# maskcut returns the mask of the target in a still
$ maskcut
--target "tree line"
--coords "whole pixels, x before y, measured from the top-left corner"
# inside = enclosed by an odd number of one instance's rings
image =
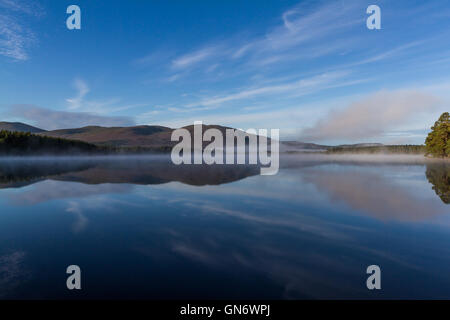
[[[90,155],[111,154],[136,154],[153,153],[170,152],[170,147],[158,147],[154,148],[142,147],[129,147],[101,146],[77,140],[72,140],[38,135],[30,133],[13,131],[0,130],[0,155],[71,155],[86,154]]]
[[[421,145],[388,145],[384,146],[378,146],[356,147],[332,147],[326,151],[329,153],[364,154],[415,154],[413,155],[420,154],[425,154],[426,150],[425,146]]]

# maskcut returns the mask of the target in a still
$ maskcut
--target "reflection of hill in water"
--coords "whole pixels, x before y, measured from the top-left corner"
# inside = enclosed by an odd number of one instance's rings
[[[88,184],[119,183],[139,184],[143,185],[152,184],[160,184],[175,181],[191,185],[216,185],[236,181],[251,176],[259,174],[258,166],[234,165],[184,165],[176,166],[168,160],[146,158],[140,159],[132,159],[77,160],[59,161],[44,160],[18,161],[0,161],[0,188],[19,188],[46,179],[78,182]]]
[[[112,161],[111,162],[101,163],[86,170],[64,174],[51,179],[67,181],[75,181],[90,184],[111,183],[152,184],[160,184],[175,181],[191,185],[216,185],[236,181],[254,175],[259,174],[259,168],[252,166],[237,165],[233,166],[219,165],[207,166],[209,165],[182,165],[178,166],[164,162],[159,162],[147,163],[143,161],[130,162]]]
[[[183,165],[177,166],[172,164],[167,157],[129,157],[125,158],[77,158],[52,160],[48,159],[36,159],[0,160],[0,188],[20,188],[47,179],[59,181],[70,181],[88,184],[101,184],[106,183],[117,184],[121,183],[145,185],[150,184],[161,184],[175,181],[191,185],[218,185],[235,181],[259,174],[260,170],[258,166],[235,165]],[[411,165],[426,166],[426,176],[433,189],[444,203],[450,204],[450,163],[425,161],[424,157],[391,157],[387,158],[367,157],[337,157],[312,155],[300,157],[281,157],[280,162],[281,168],[288,169],[298,169],[336,164],[354,166],[398,166]],[[329,173],[325,175],[321,184],[329,187],[334,181],[333,176]],[[339,186],[348,181],[349,177],[340,177],[337,182]],[[366,177],[370,182],[371,178]]]
[[[432,188],[444,203],[450,204],[450,163],[446,162],[439,163],[427,164],[426,176],[428,180],[432,185]]]

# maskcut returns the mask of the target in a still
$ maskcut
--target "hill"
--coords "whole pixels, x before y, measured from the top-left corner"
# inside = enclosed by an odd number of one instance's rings
[[[17,122],[0,122],[0,130],[14,131],[19,132],[39,133],[45,132],[45,130],[28,125],[23,123]]]
[[[174,145],[178,143],[177,141],[171,141],[171,136],[174,129],[161,126],[152,126],[112,127],[90,126],[79,128],[64,129],[47,131],[21,123],[11,123],[3,122],[5,128],[11,128],[10,133],[30,133],[35,130],[37,136],[43,138],[49,138],[39,140],[33,135],[27,139],[34,146],[37,140],[39,144],[53,143],[54,139],[82,142],[97,147],[95,152],[112,153],[138,153],[169,152]],[[215,125],[202,125],[203,132],[211,128],[217,129],[223,133],[225,140],[225,134],[227,127]],[[19,143],[21,147],[15,149],[14,153],[21,153],[25,148],[23,140],[26,137],[22,135],[15,135],[21,139],[21,142],[16,141],[8,143]],[[191,133],[192,138],[194,131],[194,125],[183,127]],[[7,150],[4,144],[4,149],[0,151],[4,154]],[[30,149],[33,154],[36,151]],[[4,135],[8,135],[5,130]],[[210,142],[204,142],[205,145]]]
[[[158,147],[166,145],[166,141],[170,141],[170,137],[172,129],[160,126],[144,126],[122,127],[112,127],[89,126],[81,128],[65,129],[42,132],[41,134],[47,136],[74,140],[78,140],[99,145],[105,145],[119,147]]]
[[[56,130],[52,131],[46,131],[39,134],[51,137],[55,137],[74,140],[78,140],[102,146],[109,146],[125,148],[136,148],[136,147],[167,150],[178,142],[171,141],[171,136],[174,129],[161,126],[151,126],[141,125],[143,126],[121,127],[111,127],[91,126],[80,128]],[[202,125],[203,132],[211,128],[217,129],[223,133],[224,138],[227,127],[216,125]],[[194,132],[194,125],[183,127],[190,132],[192,137]]]

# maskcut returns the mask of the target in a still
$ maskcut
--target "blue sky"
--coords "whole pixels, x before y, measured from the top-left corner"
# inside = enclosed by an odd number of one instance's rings
[[[389,143],[422,143],[428,129],[442,112],[450,110],[450,2],[442,0],[422,1],[287,1],[110,1],[0,0],[0,119],[7,121],[21,121],[48,129],[89,125],[106,125],[159,124],[177,128],[198,121],[242,128],[279,128],[282,138],[327,143],[378,141]],[[66,25],[66,9],[71,3],[81,7],[82,30],[67,30]],[[376,3],[381,9],[381,30],[369,30],[366,26],[366,7]]]

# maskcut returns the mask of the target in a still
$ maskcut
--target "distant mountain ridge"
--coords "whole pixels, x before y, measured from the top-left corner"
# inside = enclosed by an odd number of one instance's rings
[[[171,141],[171,136],[174,129],[162,126],[152,126],[144,125],[125,127],[112,127],[90,126],[79,128],[61,129],[48,131],[30,126],[22,123],[15,123],[2,122],[0,129],[12,131],[37,133],[42,136],[72,140],[76,140],[101,146],[124,147],[139,147],[157,149],[166,149],[176,144],[176,141]],[[225,135],[225,130],[231,128],[217,125],[203,125],[202,128],[203,131],[213,128],[220,130]],[[194,129],[193,125],[183,127],[193,135]]]
[[[45,132],[45,130],[35,127],[23,123],[17,122],[0,122],[0,130],[4,130],[21,132],[38,133]]]
[[[173,146],[176,142],[171,141],[171,135],[174,129],[167,127],[154,125],[152,126],[144,125],[125,127],[113,127],[89,126],[78,128],[51,130],[45,130],[19,122],[0,122],[0,130],[27,132],[55,138],[60,138],[72,140],[76,140],[101,146],[126,147],[165,148]],[[383,146],[383,144],[377,143],[366,143],[350,144],[335,146],[322,145],[313,143],[308,143],[296,141],[281,141],[280,146],[280,152],[326,151],[332,148],[358,148],[378,146]],[[217,125],[203,125],[203,131],[212,128],[219,129],[225,136],[225,132],[229,127]],[[194,129],[194,125],[183,127],[193,134]]]

